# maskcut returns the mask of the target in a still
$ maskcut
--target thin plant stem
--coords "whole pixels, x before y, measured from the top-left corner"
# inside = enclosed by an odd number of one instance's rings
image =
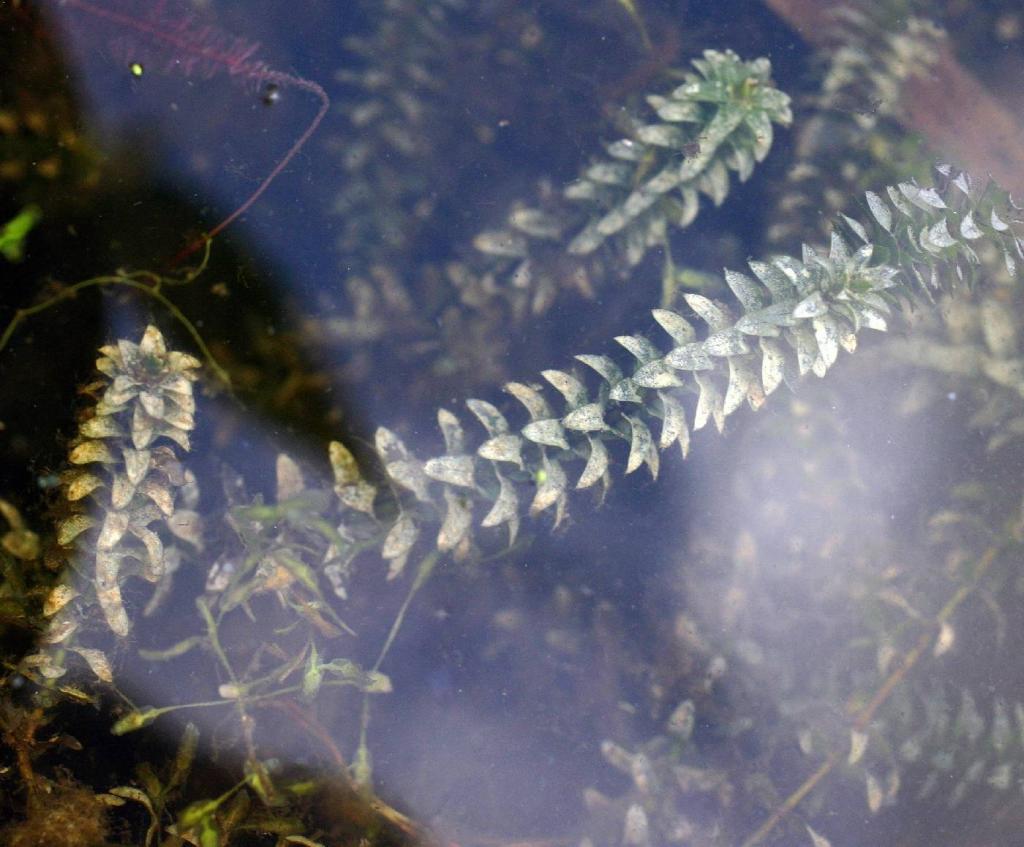
[[[907,652],[899,666],[888,676],[869,701],[855,716],[851,724],[853,730],[863,732],[869,725],[877,711],[888,699],[896,688],[915,666],[933,642],[936,630],[951,617],[956,610],[977,588],[980,581],[1001,552],[1005,549],[1007,542],[992,545],[982,554],[972,579],[957,589],[921,635],[915,645]],[[742,843],[741,847],[754,847],[762,842],[836,766],[845,757],[843,751],[835,748],[809,777],[778,806],[759,828]]]
[[[401,627],[412,601],[416,594],[426,582],[435,568],[440,554],[435,550],[422,559],[414,579],[392,624],[372,670],[377,673],[384,661]],[[365,761],[368,750],[368,734],[370,719],[370,695],[364,692],[357,759]]]
[[[76,296],[82,291],[92,288],[107,286],[120,286],[133,289],[157,301],[176,320],[181,324],[190,336],[216,378],[230,391],[231,383],[229,374],[216,360],[195,326],[176,305],[161,292],[162,286],[175,287],[193,282],[206,268],[210,253],[211,240],[206,239],[203,259],[195,268],[191,268],[179,279],[159,275],[149,271],[121,272],[95,277],[72,284],[42,302],[16,310],[0,337],[0,352],[5,349],[22,323],[29,318]]]
[[[312,119],[268,174],[238,207],[217,224],[207,233],[193,240],[173,257],[169,266],[174,267],[201,248],[203,244],[224,230],[252,206],[286,167],[317,129],[330,108],[330,98],[318,83],[293,74],[275,70],[253,56],[258,46],[254,43],[236,55],[226,53],[201,41],[200,36],[166,27],[141,17],[125,14],[86,0],[63,0],[66,4],[82,12],[107,21],[123,29],[134,32],[168,48],[224,68],[230,75],[267,83],[304,90],[319,99],[319,108]]]

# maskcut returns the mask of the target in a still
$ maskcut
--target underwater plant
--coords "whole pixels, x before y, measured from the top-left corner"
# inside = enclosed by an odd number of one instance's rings
[[[901,400],[908,416],[966,397],[991,452],[1011,451],[1021,430],[1018,278],[1024,254],[1021,213],[1006,190],[951,165],[862,185],[858,169],[818,212],[833,219],[824,247],[816,214],[764,236],[800,242],[799,256],[764,252],[695,290],[678,291],[680,246],[703,224],[702,192],[717,206],[738,201],[730,172],[746,183],[792,117],[788,96],[773,84],[769,61],[708,49],[688,69],[668,70],[645,104],[617,115],[614,140],[564,190],[511,206],[505,220],[421,271],[434,287],[412,285],[397,260],[416,251],[405,239],[361,245],[360,240],[405,218],[435,148],[392,132],[398,122],[447,106],[446,63],[476,35],[458,1],[360,8],[370,35],[347,42],[367,65],[339,82],[362,93],[378,84],[378,106],[346,129],[362,141],[335,209],[354,218],[339,230],[339,253],[367,282],[361,302],[298,307],[304,326],[333,326],[352,343],[406,337],[382,302],[399,303],[437,353],[448,341],[434,316],[457,311],[488,348],[510,313],[538,331],[566,283],[597,296],[589,339],[611,335],[617,346],[542,370],[536,382],[518,370],[500,393],[473,390],[463,412],[449,389],[427,393],[442,436],[435,443],[415,425],[421,402],[394,402],[366,440],[351,419],[338,417],[336,440],[306,452],[282,428],[256,447],[256,421],[223,414],[251,382],[210,314],[185,303],[208,280],[228,290],[211,238],[249,208],[310,138],[331,102],[319,84],[266,67],[247,43],[159,3],[153,17],[77,0],[73,12],[107,23],[188,69],[309,90],[322,102],[317,116],[253,193],[206,237],[204,262],[180,276],[122,269],[49,290],[14,310],[0,339],[2,354],[61,303],[96,289],[124,321],[103,346],[60,447],[65,459],[32,499],[0,491],[0,627],[14,638],[0,669],[1,776],[11,844],[60,843],[68,816],[82,820],[81,843],[238,844],[552,843],[552,838],[497,836],[408,816],[388,785],[389,735],[406,722],[387,713],[393,692],[452,698],[450,676],[395,661],[438,591],[452,591],[456,616],[489,615],[487,651],[515,654],[514,639],[533,636],[556,681],[532,688],[528,671],[502,684],[546,705],[586,676],[608,674],[608,712],[581,700],[564,720],[589,765],[576,816],[553,840],[581,845],[854,844],[834,811],[857,796],[853,817],[881,821],[901,807],[959,810],[985,790],[992,805],[1015,793],[1023,720],[1019,692],[941,671],[959,651],[1013,651],[1019,631],[1020,487],[961,481],[918,534],[895,535],[866,504],[858,449],[825,408],[867,367],[913,368],[921,390]],[[710,422],[725,438],[700,444],[719,462],[754,442],[759,463],[715,472],[740,486],[726,496],[731,521],[673,538],[669,622],[653,606],[603,642],[604,664],[579,646],[616,605],[588,583],[553,591],[558,626],[534,633],[524,614],[473,596],[484,581],[498,597],[528,570],[525,550],[571,543],[570,492],[591,490],[609,518],[642,495],[611,478],[646,467],[656,482],[670,448],[687,457]],[[838,89],[898,90],[934,52],[935,28],[917,20],[879,46],[864,35],[877,21],[848,16],[849,51],[822,83],[830,109]],[[858,117],[832,140],[859,162],[876,122]],[[642,281],[649,311],[615,314],[616,278]],[[402,377],[372,356],[362,379],[372,390],[403,396]],[[628,12],[630,37],[651,44],[641,6],[608,0],[608,14]],[[789,473],[811,479],[793,517],[780,503]],[[19,251],[51,223],[45,215],[8,236]],[[377,56],[375,37],[424,49]],[[381,215],[356,219],[380,180]],[[897,327],[903,336],[883,345],[860,332]],[[806,663],[786,650],[821,633]],[[763,218],[771,225],[815,201],[800,201]],[[185,329],[196,357],[170,335],[170,318]],[[253,455],[242,469],[226,448],[233,440]],[[574,601],[594,620],[566,625]],[[417,82],[429,109],[399,94]],[[583,343],[559,326],[564,348]]]

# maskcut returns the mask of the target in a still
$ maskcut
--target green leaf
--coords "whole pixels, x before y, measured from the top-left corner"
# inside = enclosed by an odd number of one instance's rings
[[[10,262],[20,262],[24,256],[25,242],[29,233],[42,218],[42,210],[34,204],[26,207],[0,229],[0,253]]]
[[[199,731],[196,725],[190,721],[186,725],[173,762],[167,784],[166,790],[170,791],[184,783],[191,769],[194,760],[199,738]]]
[[[148,661],[164,661],[176,658],[203,644],[205,639],[200,636],[192,636],[178,642],[170,647],[160,650],[151,650],[141,649],[138,651],[140,657]]]
[[[303,675],[302,684],[302,696],[307,700],[312,700],[316,695],[319,689],[323,679],[323,667],[320,663],[316,645],[312,643],[309,658]]]
[[[111,728],[111,733],[118,736],[132,732],[149,725],[166,712],[171,711],[174,707],[160,707],[134,711],[120,718]]]
[[[201,847],[219,847],[220,843],[220,837],[219,828],[215,820],[211,817],[206,817],[201,820],[199,824],[200,830],[200,843]]]

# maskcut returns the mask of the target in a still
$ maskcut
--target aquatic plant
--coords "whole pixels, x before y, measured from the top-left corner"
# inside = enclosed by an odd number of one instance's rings
[[[76,513],[64,519],[57,530],[57,544],[68,548],[86,532],[97,527],[99,533],[87,546],[96,553],[92,564],[94,595],[112,632],[125,637],[130,627],[119,587],[131,564],[150,583],[158,583],[166,576],[168,552],[155,527],[163,527],[174,536],[201,548],[198,514],[176,502],[179,496],[194,505],[197,500],[195,477],[182,468],[177,450],[188,452],[196,405],[191,391],[200,362],[189,355],[168,350],[159,329],[149,325],[138,344],[125,340],[101,349],[96,368],[106,379],[86,389],[98,399],[94,406],[87,408],[76,438],[71,441],[68,462],[75,467],[63,478],[65,500]],[[62,599],[51,603],[51,613],[56,613],[78,589],[73,585],[56,588]],[[67,628],[59,623],[56,627],[64,635]]]
[[[923,139],[907,135],[897,122],[900,94],[908,79],[926,74],[947,35],[928,18],[916,17],[911,4],[896,0],[866,8],[836,7],[832,27],[835,46],[819,51],[816,61],[822,67],[819,91],[797,105],[795,157],[779,190],[777,202],[765,235],[777,249],[788,250],[801,241],[827,238],[832,219],[867,188],[913,176],[925,177],[935,158],[925,147]]]
[[[688,227],[698,215],[701,194],[706,194],[717,207],[730,191],[730,170],[742,182],[749,178],[756,163],[763,160],[773,145],[773,124],[788,126],[792,117],[787,96],[771,85],[769,60],[742,61],[734,52],[708,50],[683,75],[683,82],[665,94],[650,94],[646,101],[655,115],[632,118],[629,136],[606,145],[608,158],[594,160],[563,193],[575,205],[550,211],[518,204],[509,214],[507,228],[480,233],[474,243],[478,250],[494,258],[485,272],[497,276],[505,288],[532,291],[532,312],[542,311],[558,289],[557,276],[584,276],[577,286],[589,289],[611,274],[611,269],[581,263],[609,240],[616,242],[624,268],[636,267],[650,247],[664,246],[667,264],[671,264],[667,229]],[[581,261],[577,267],[558,260],[560,251]],[[557,255],[548,255],[553,241]]]
[[[905,178],[872,187],[835,219],[827,249],[805,243],[799,256],[765,256],[672,308],[657,308],[639,328],[614,338],[621,350],[577,355],[572,363],[504,386],[511,399],[468,399],[469,417],[445,407],[437,412],[444,452],[413,444],[404,419],[377,429],[372,448],[341,432],[318,469],[277,448],[263,493],[225,463],[190,455],[194,431],[207,411],[193,394],[201,359],[169,348],[156,323],[101,348],[48,517],[0,500],[7,531],[0,540],[0,625],[39,641],[26,655],[4,656],[0,710],[3,744],[17,768],[0,771],[4,785],[26,784],[29,801],[5,801],[23,820],[5,835],[28,845],[61,837],[43,828],[32,790],[57,798],[53,827],[76,809],[96,845],[109,836],[107,819],[123,815],[141,842],[322,844],[430,839],[421,827],[373,796],[372,699],[402,685],[385,665],[416,596],[444,564],[503,557],[549,514],[554,528],[566,524],[571,489],[609,489],[614,471],[660,473],[662,451],[690,452],[692,430],[719,429],[745,404],[758,410],[781,385],[830,374],[841,354],[861,347],[861,331],[908,320],[911,334],[886,349],[979,397],[994,451],[1020,430],[1017,298],[990,279],[1016,280],[1024,252],[1018,209],[1004,190],[942,165],[930,181]],[[604,738],[600,754],[622,779],[585,792],[587,844],[703,843],[735,836],[749,847],[774,836],[826,846],[828,779],[855,781],[872,816],[912,795],[957,806],[981,786],[1005,793],[1014,780],[1021,709],[1008,691],[985,699],[967,683],[942,685],[916,670],[944,659],[965,636],[960,617],[985,599],[997,633],[1006,629],[1000,593],[1016,591],[1020,514],[973,490],[931,522],[943,566],[923,575],[902,566],[896,547],[885,547],[869,568],[861,541],[849,534],[829,553],[815,551],[819,594],[850,640],[825,667],[793,667],[766,635],[798,627],[804,609],[768,623],[756,619],[781,592],[795,593],[786,562],[757,549],[756,526],[737,529],[721,553],[686,562],[690,589],[716,569],[760,570],[759,599],[724,591],[720,610],[679,615],[671,625],[690,662],[639,707],[616,697],[617,710],[650,718],[635,738]],[[788,99],[770,84],[768,64],[710,50],[669,94],[647,99],[661,122],[636,124],[550,210],[518,205],[505,228],[480,238],[493,282],[507,273],[513,288],[538,265],[589,262],[627,274],[697,213],[699,192],[724,202],[732,169],[743,180],[768,151],[773,125],[789,121]],[[164,762],[144,751],[94,792],[42,765],[55,743],[39,730],[85,704],[98,704],[115,737],[139,733],[156,723],[180,736]],[[0,341],[2,349],[25,319],[87,288],[143,294],[182,324],[209,363],[205,334],[162,290],[175,280],[152,272],[121,272],[81,282],[16,313]],[[262,80],[248,46],[186,27],[178,44],[164,22],[149,29],[118,17],[113,23],[195,59],[197,67]],[[294,733],[324,766],[314,776],[276,760],[275,734]],[[137,702],[127,672],[134,662],[175,684],[162,700]],[[851,502],[852,481],[820,478],[815,493],[837,510]],[[936,340],[921,315],[939,304],[953,340]],[[420,9],[396,1],[388,9],[421,28]],[[807,778],[775,779],[799,752]],[[751,827],[749,833],[723,832],[730,807]],[[813,709],[823,692],[847,709],[837,716]],[[345,822],[326,823],[312,796],[320,794]],[[731,632],[751,637],[720,649],[706,634]],[[812,428],[781,413],[775,424],[795,436]],[[706,763],[708,725],[726,752]],[[218,767],[200,767],[200,739],[208,740]],[[850,455],[841,433],[824,437],[834,454]],[[387,334],[390,324],[369,300],[365,310]],[[354,615],[375,621],[355,639]],[[343,738],[329,721],[341,714],[350,733]],[[176,730],[172,716],[187,714],[195,721]],[[799,447],[810,458],[820,446],[808,440]]]

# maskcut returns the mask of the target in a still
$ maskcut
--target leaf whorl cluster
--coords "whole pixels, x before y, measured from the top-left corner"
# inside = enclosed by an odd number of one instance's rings
[[[625,474],[645,464],[656,477],[660,451],[678,442],[685,456],[691,438],[687,396],[696,396],[691,427],[697,431],[712,420],[720,431],[726,418],[746,403],[756,410],[783,381],[792,383],[809,372],[822,377],[837,359],[841,348],[853,353],[862,327],[885,331],[888,317],[901,302],[951,288],[969,279],[984,247],[1000,250],[1015,272],[1011,251],[1020,253],[1023,244],[1004,220],[1010,200],[991,186],[975,194],[966,175],[942,166],[940,187],[924,187],[907,182],[865,196],[872,217],[866,224],[842,215],[842,224],[862,246],[854,250],[835,232],[827,256],[806,245],[801,260],[785,256],[749,263],[750,275],[726,270],[724,279],[735,298],[728,304],[697,294],[687,294],[688,315],[661,309],[651,314],[672,343],[667,351],[643,334],[620,336],[616,340],[633,358],[629,364],[607,355],[580,355],[576,360],[599,378],[594,386],[580,371],[547,370],[541,374],[555,396],[538,386],[513,381],[504,387],[524,408],[529,421],[517,425],[487,400],[468,400],[468,408],[484,430],[474,447],[457,415],[443,409],[437,414],[447,452],[422,462],[414,457],[397,435],[385,428],[378,429],[376,449],[397,493],[397,517],[384,542],[385,556],[399,572],[425,523],[441,523],[436,545],[442,552],[469,548],[474,522],[485,528],[505,526],[514,539],[524,510],[533,516],[552,509],[556,527],[565,517],[569,490],[610,484],[611,447],[621,442],[626,449]]]
[[[819,240],[834,217],[868,185],[884,183],[929,169],[931,160],[898,124],[903,88],[910,77],[927,73],[945,39],[945,33],[929,20],[909,15],[904,3],[878,4],[871,10],[840,7],[835,10],[836,21],[832,34],[837,44],[821,52],[819,61],[824,67],[819,93],[811,99],[797,121],[796,160],[789,170],[766,232],[769,241],[786,249],[794,243]]]
[[[875,246],[877,260],[898,269],[900,280],[927,297],[974,281],[986,250],[999,251],[1011,279],[1017,276],[1017,261],[1024,258],[1024,242],[1011,225],[1022,222],[1021,209],[1008,194],[990,180],[979,188],[970,175],[946,165],[937,167],[938,177],[935,185],[923,187],[913,180],[888,187],[881,193],[866,191],[865,200],[869,213],[860,221],[841,214],[842,227],[854,241]]]
[[[875,661],[879,681],[896,672],[913,643],[926,647],[930,666],[907,676],[866,731],[857,763],[866,785],[869,811],[902,799],[932,802],[955,808],[971,795],[986,791],[1005,792],[1020,784],[1020,755],[1024,742],[1024,705],[1018,702],[1012,679],[997,677],[984,689],[964,678],[964,659],[983,651],[996,666],[1013,663],[1015,632],[1019,631],[1019,569],[1022,532],[1019,488],[1008,505],[1005,491],[984,483],[963,483],[952,489],[953,499],[927,521],[930,567],[891,584],[877,595],[887,608],[891,622],[867,639],[877,643]]]
[[[343,45],[354,66],[339,71],[336,78],[353,92],[351,98],[340,106],[355,133],[334,141],[346,175],[333,209],[342,222],[338,245],[348,258],[364,255],[368,245],[383,245],[385,251],[405,249],[415,216],[423,217],[430,192],[429,168],[423,165],[433,157],[438,140],[437,127],[444,125],[440,97],[444,94],[447,63],[451,61],[452,35],[449,31],[451,16],[465,6],[458,0],[431,0],[425,3],[403,0],[388,0],[379,4],[365,4],[369,12],[372,8],[374,28],[368,34],[348,36]]]
[[[1020,759],[1024,746],[1024,704],[997,698],[980,707],[970,688],[956,689],[932,679],[900,688],[886,713],[887,719],[875,729],[886,739],[885,757],[879,756],[865,770],[865,780],[878,779],[874,774],[881,768],[886,769],[885,783],[896,787],[889,791],[891,802],[898,794],[906,793],[918,801],[934,799],[951,808],[958,806],[973,792],[988,789],[1004,792],[1019,784],[1021,774]]]
[[[469,543],[475,506],[486,511],[479,523],[483,528],[506,525],[514,539],[525,502],[531,516],[553,509],[556,526],[565,516],[569,489],[610,484],[611,447],[621,442],[627,449],[625,474],[646,464],[656,477],[660,452],[678,442],[685,456],[690,440],[686,395],[697,395],[691,425],[697,431],[713,420],[718,429],[745,402],[756,409],[784,381],[794,381],[810,371],[821,377],[836,360],[840,349],[855,350],[857,331],[864,326],[884,330],[894,297],[887,290],[894,285],[895,268],[870,265],[871,247],[852,253],[837,235],[827,257],[807,247],[802,262],[787,256],[749,264],[753,276],[727,271],[726,280],[737,300],[729,305],[694,293],[686,296],[692,315],[658,309],[652,315],[671,342],[665,350],[643,334],[620,336],[615,340],[631,355],[631,365],[607,355],[579,355],[576,360],[599,378],[592,388],[580,372],[549,370],[541,374],[560,399],[555,400],[539,386],[515,382],[504,387],[524,408],[529,421],[515,427],[495,405],[475,398],[466,404],[485,432],[482,442],[472,447],[460,420],[443,408],[438,415],[447,453],[422,462],[413,457],[399,437],[383,427],[377,431],[377,452],[396,489],[412,496],[400,497],[400,514],[384,544],[385,556],[402,562],[416,539],[418,528],[428,514],[442,523],[436,546],[444,552]]]
[[[881,116],[893,115],[899,112],[905,81],[914,76],[924,76],[935,61],[946,38],[946,32],[930,19],[909,14],[903,2],[877,4],[875,8],[856,9],[849,7],[837,7],[833,13],[835,17],[834,35],[842,40],[842,45],[828,52],[828,66],[821,83],[821,105],[827,108],[847,109],[863,131],[873,128]]]
[[[994,286],[979,297],[964,293],[943,298],[935,315],[925,314],[915,326],[915,333],[905,338],[891,340],[886,349],[897,362],[913,366],[920,372],[909,393],[911,410],[921,409],[951,395],[969,397],[973,411],[968,423],[971,428],[989,433],[988,450],[994,451],[1024,435],[1024,417],[1020,401],[1024,394],[1024,358],[1021,354],[1019,321],[1020,295],[1014,286]]]
[[[189,450],[195,410],[193,387],[200,361],[185,353],[168,350],[160,330],[150,324],[138,344],[125,339],[101,348],[96,365],[101,377],[82,390],[96,402],[85,408],[67,458],[71,467],[62,477],[62,492],[71,514],[57,526],[57,544],[69,552],[73,572],[82,571],[81,582],[57,586],[44,610],[51,619],[46,641],[62,645],[81,624],[74,595],[83,595],[100,606],[108,628],[122,638],[131,629],[120,586],[130,576],[137,575],[152,583],[160,583],[175,566],[181,552],[167,542],[179,538],[199,547],[199,517],[191,508],[198,496],[194,476],[182,464],[180,454]]]
[[[792,119],[788,96],[771,85],[771,63],[764,58],[744,62],[734,52],[709,50],[692,63],[696,71],[685,72],[684,82],[667,94],[647,97],[653,121],[634,120],[629,136],[606,145],[607,157],[595,159],[563,193],[570,202],[553,209],[514,206],[503,229],[482,232],[474,242],[478,250],[491,258],[485,273],[506,281],[508,289],[542,289],[533,311],[540,311],[552,295],[543,293],[556,286],[559,260],[576,257],[575,273],[588,276],[588,284],[608,272],[604,265],[634,267],[652,246],[664,244],[670,227],[685,228],[697,217],[702,193],[718,206],[730,192],[730,171],[744,182],[771,148],[775,125],[788,126]],[[610,241],[615,247],[597,253]]]
[[[569,253],[587,255],[611,237],[622,238],[628,265],[637,265],[647,247],[662,242],[667,224],[686,228],[697,216],[701,192],[719,206],[730,192],[730,171],[734,171],[741,182],[749,179],[755,164],[765,159],[773,143],[773,123],[788,127],[792,119],[788,96],[771,85],[771,64],[765,57],[745,62],[731,51],[707,51],[692,63],[698,73],[688,72],[683,83],[665,96],[650,95],[647,101],[658,117],[656,122],[636,125],[630,137],[607,145],[608,159],[593,162],[566,191],[567,198],[587,205],[591,220],[568,244]]]
[[[628,779],[630,784],[625,793],[613,799],[593,787],[585,790],[584,801],[590,814],[589,833],[579,846],[623,844],[647,847],[651,845],[701,843],[712,837],[714,825],[705,820],[709,809],[720,809],[731,804],[736,790],[727,773],[712,767],[696,766],[687,761],[687,754],[696,720],[697,711],[693,701],[688,699],[678,704],[666,720],[662,733],[630,749],[609,740],[602,741],[601,752],[605,761]]]

